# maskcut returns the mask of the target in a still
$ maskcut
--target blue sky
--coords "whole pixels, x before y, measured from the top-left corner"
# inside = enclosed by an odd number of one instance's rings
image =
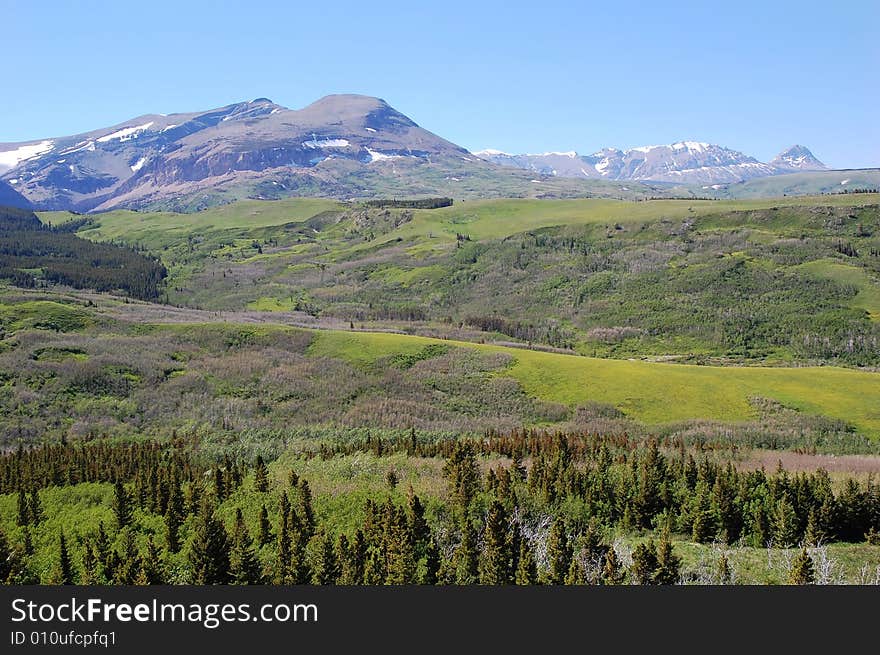
[[[493,147],[515,153],[575,149],[586,154],[605,146],[628,147],[687,139],[716,142],[767,160],[788,144],[803,143],[830,166],[880,166],[880,37],[880,2],[698,2],[604,3],[570,2],[319,2],[165,2],[0,0],[3,23],[3,97],[14,101],[0,102],[0,143],[72,134],[121,122],[141,114],[199,110],[263,96],[295,109],[329,93],[350,92],[380,96],[424,127],[472,150]]]

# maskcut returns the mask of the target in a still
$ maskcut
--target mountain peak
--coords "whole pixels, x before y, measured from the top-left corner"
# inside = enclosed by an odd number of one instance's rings
[[[816,158],[808,148],[802,145],[795,144],[783,151],[772,160],[770,164],[775,167],[788,170],[826,170],[827,166]]]

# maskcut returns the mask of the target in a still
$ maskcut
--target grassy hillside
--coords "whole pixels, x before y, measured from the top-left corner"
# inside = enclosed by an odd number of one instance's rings
[[[116,212],[94,216],[80,233],[94,239],[123,239],[140,244],[161,258],[171,272],[166,294],[171,303],[214,310],[261,310],[310,314],[317,319],[471,340],[484,338],[544,344],[592,356],[725,363],[880,365],[876,300],[880,287],[880,197],[877,193],[739,201],[490,200],[457,202],[451,207],[429,210],[367,208],[356,203],[303,200],[240,203],[189,215]],[[44,220],[62,221],[65,216],[44,214]]]
[[[175,433],[197,434],[210,439],[253,440],[267,445],[331,429],[410,429],[436,434],[474,434],[535,426],[637,435],[662,434],[699,442],[728,441],[767,447],[816,449],[826,452],[875,452],[880,434],[880,374],[833,367],[789,368],[696,366],[602,359],[469,342],[387,333],[301,329],[272,323],[274,312],[221,315],[212,312],[169,314],[159,305],[125,303],[117,299],[8,290],[0,304],[0,410],[8,418],[0,424],[0,443],[104,437],[169,436]]]
[[[573,407],[595,401],[611,404],[638,421],[648,424],[670,423],[700,418],[731,422],[756,418],[755,406],[749,400],[756,397],[768,398],[811,414],[824,415],[851,422],[865,433],[880,437],[880,375],[837,368],[777,368],[693,366],[627,361],[614,361],[485,345],[454,344],[509,356],[513,362],[498,375],[511,376],[531,396]],[[363,367],[394,355],[417,355],[429,345],[447,342],[395,334],[324,332],[311,344],[309,354],[341,358]]]

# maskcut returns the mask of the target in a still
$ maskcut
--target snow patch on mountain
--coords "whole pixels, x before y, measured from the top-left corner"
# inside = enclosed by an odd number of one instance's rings
[[[141,157],[135,164],[130,166],[131,172],[135,173],[141,169],[147,162],[149,157]]]
[[[127,127],[107,135],[101,137],[97,139],[98,143],[105,143],[113,140],[126,141],[139,137],[139,133],[149,129],[154,124],[153,120],[147,123],[139,126]]]
[[[16,167],[19,163],[38,156],[50,151],[54,148],[54,140],[45,140],[39,143],[24,145],[12,150],[0,152],[0,170],[10,169]]]
[[[344,139],[324,139],[314,138],[310,140],[302,142],[303,147],[314,149],[325,148],[347,148],[350,144],[348,140]]]
[[[367,147],[366,150],[370,157],[370,163],[381,161],[396,159],[404,157],[400,155],[390,155],[375,151]]]

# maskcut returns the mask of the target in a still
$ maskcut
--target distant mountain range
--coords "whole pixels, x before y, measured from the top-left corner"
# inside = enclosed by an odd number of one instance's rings
[[[609,148],[585,157],[574,152],[516,156],[489,149],[475,154],[424,129],[380,99],[361,95],[330,95],[300,110],[287,109],[264,97],[203,112],[146,115],[112,126],[76,135],[16,143],[0,143],[0,204],[81,211],[101,211],[121,207],[193,210],[245,197],[267,199],[295,196],[316,196],[340,198],[445,195],[461,198],[496,197],[554,197],[591,196],[636,198],[668,194],[671,185],[684,194],[724,184],[794,172],[825,171],[825,167],[803,146],[792,146],[767,164],[722,146],[690,141],[625,150]],[[817,189],[838,183],[823,180]]]
[[[763,163],[740,152],[718,145],[692,141],[682,141],[667,145],[656,145],[633,148],[624,151],[616,148],[606,148],[591,155],[580,155],[574,151],[514,155],[491,149],[473,153],[478,157],[497,164],[530,170],[545,175],[592,179],[666,182],[686,184],[723,184],[743,181],[754,178],[798,172],[827,170],[826,166],[812,155],[805,146],[795,145],[782,152],[769,163]]]

